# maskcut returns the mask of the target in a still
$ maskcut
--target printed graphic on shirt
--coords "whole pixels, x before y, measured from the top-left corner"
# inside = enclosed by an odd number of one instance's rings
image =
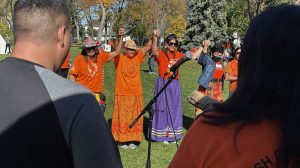
[[[138,62],[134,61],[130,61],[126,64],[125,65],[124,67],[123,65],[122,72],[123,76],[130,78],[132,78],[138,75],[139,67],[139,66]]]
[[[91,77],[94,77],[96,74],[98,70],[98,66],[97,63],[93,62],[90,60],[88,62],[88,70]]]
[[[260,159],[254,163],[254,168],[270,168],[276,166],[276,163],[278,163],[279,157],[279,152],[281,151],[277,150],[276,150],[273,155],[274,156],[271,156],[267,155],[267,154]],[[273,160],[270,158],[275,158],[275,160]]]
[[[168,63],[168,68],[170,68],[179,60],[177,59],[170,59]]]

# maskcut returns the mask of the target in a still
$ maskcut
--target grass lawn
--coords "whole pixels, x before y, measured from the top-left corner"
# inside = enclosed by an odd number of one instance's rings
[[[191,125],[194,119],[194,107],[188,103],[186,99],[189,94],[194,90],[198,88],[197,80],[201,72],[201,66],[194,61],[189,61],[181,66],[181,79],[180,77],[181,85],[182,98],[183,112],[183,118],[184,134]],[[121,158],[123,163],[124,168],[138,168],[145,167],[147,158],[147,148],[148,142],[144,139],[141,144],[138,148],[134,150],[126,149],[119,149],[121,154]],[[176,152],[177,148],[175,144],[171,144],[167,145],[161,143],[157,143],[153,142],[151,150],[151,163],[153,168],[160,168],[167,167],[171,160],[173,156]],[[105,116],[109,124],[111,123],[111,118],[113,106],[114,87],[115,77],[115,69],[114,64],[111,62],[105,65],[105,76],[104,93],[107,98],[107,108]],[[153,96],[153,90],[157,75],[152,75],[148,73],[148,67],[146,59],[141,67],[141,75],[143,88],[144,102],[144,106],[150,101]],[[72,47],[70,51],[72,59],[81,51],[78,47]],[[144,135],[146,135],[148,116],[147,114],[144,119]],[[228,94],[228,82],[225,82],[224,97],[227,98]],[[2,59],[6,56],[0,54],[0,59]],[[157,71],[157,64],[156,69]]]

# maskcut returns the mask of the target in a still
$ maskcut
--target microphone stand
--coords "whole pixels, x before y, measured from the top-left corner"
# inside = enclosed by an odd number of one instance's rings
[[[152,124],[153,116],[154,112],[152,106],[157,100],[157,99],[159,96],[167,87],[177,76],[178,75],[178,71],[176,70],[173,74],[173,75],[169,77],[167,82],[160,90],[150,101],[144,108],[141,112],[134,120],[130,125],[129,128],[131,128],[137,123],[141,116],[142,116],[148,111],[149,116],[148,127],[148,152],[147,157],[146,168],[151,168],[151,141]]]

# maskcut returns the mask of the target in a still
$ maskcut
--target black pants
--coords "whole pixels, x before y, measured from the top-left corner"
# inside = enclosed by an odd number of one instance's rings
[[[5,55],[7,52],[7,50],[9,55],[11,52],[11,45],[8,43],[7,42],[5,49]]]

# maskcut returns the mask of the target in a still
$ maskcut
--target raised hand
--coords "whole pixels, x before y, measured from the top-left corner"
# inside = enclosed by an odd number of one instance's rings
[[[153,36],[159,37],[160,35],[160,31],[156,29],[157,30],[153,30]]]
[[[123,36],[125,32],[125,28],[119,28],[118,32],[118,36]]]
[[[202,40],[202,44],[205,48],[206,47],[210,46],[211,43],[210,40],[204,40],[203,42]]]

